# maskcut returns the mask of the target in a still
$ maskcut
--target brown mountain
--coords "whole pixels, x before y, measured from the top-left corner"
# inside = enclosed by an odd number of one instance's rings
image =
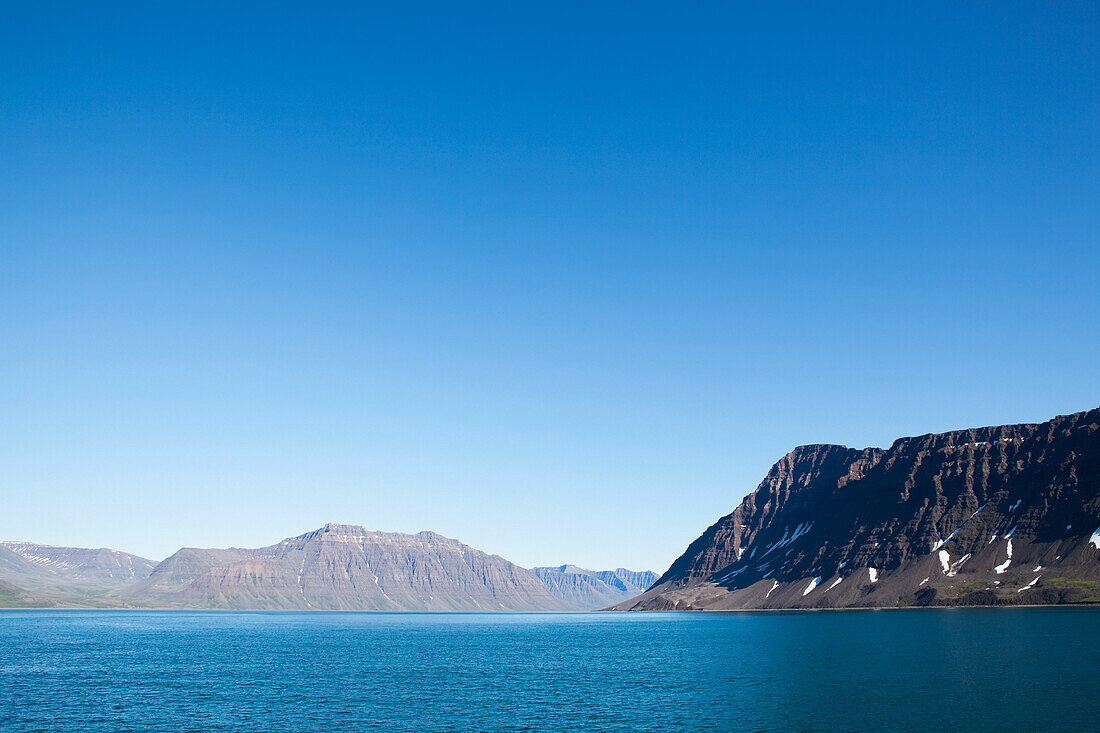
[[[1091,603],[1100,602],[1100,408],[1041,423],[980,428],[897,439],[889,449],[813,445],[797,448],[774,465],[762,483],[731,513],[706,530],[647,592],[614,607],[621,610],[669,610]]]
[[[187,608],[359,610],[390,611],[542,611],[571,610],[568,605],[551,595],[533,572],[430,531],[412,535],[372,531],[355,525],[329,524],[320,529],[260,549],[182,549],[159,564],[149,577],[125,589],[124,596],[135,604]]]

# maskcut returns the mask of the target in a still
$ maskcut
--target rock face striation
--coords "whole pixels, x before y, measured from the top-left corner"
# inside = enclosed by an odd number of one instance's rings
[[[614,606],[618,610],[676,610],[1100,603],[1100,408],[1039,423],[980,428],[897,439],[889,449],[852,449],[831,444],[798,447],[774,465],[761,484],[732,512],[707,529],[644,594]]]
[[[147,578],[127,588],[123,595],[138,603],[168,607],[238,609],[287,609],[405,611],[461,611],[478,612],[571,610],[568,605],[553,596],[531,571],[432,532],[423,532],[413,535],[372,531],[355,525],[329,524],[317,530],[260,549],[182,549],[159,564]]]
[[[633,597],[647,590],[657,579],[657,574],[651,571],[632,571],[622,568],[611,571],[592,571],[569,564],[551,567],[536,567],[531,570],[545,585],[552,595],[574,608],[585,610],[601,609]]]

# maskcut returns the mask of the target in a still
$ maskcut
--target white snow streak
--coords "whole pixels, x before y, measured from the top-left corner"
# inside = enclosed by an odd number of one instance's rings
[[[1017,590],[1018,593],[1031,588],[1037,583],[1041,576],[1036,576],[1029,584]]]
[[[1011,538],[1009,539],[1006,546],[1007,558],[1005,562],[994,567],[995,572],[998,574],[1003,574],[1011,564],[1012,551],[1013,551]]]
[[[729,579],[748,569],[748,565],[728,573],[720,578],[715,582],[724,582]]]
[[[374,574],[373,578],[375,583],[379,588],[380,591],[385,598],[392,601],[393,599],[387,595],[383,588],[382,590],[380,585],[378,576]]]
[[[312,607],[310,603],[306,599],[303,588],[301,579],[304,568],[305,557],[304,553],[297,578],[297,583],[304,601],[306,602],[307,607]]]
[[[932,549],[934,551],[939,549],[948,542],[952,540],[966,523],[972,519],[988,505],[983,504],[976,510],[957,528],[945,539],[942,539],[936,543]]]
[[[795,528],[794,532],[789,534],[789,529],[785,526],[782,538],[768,547],[762,554],[762,557],[776,549],[786,546],[808,532],[813,525],[813,521],[808,523],[801,523]]]
[[[949,577],[954,577],[958,572],[960,567],[971,558],[971,554],[967,553],[963,557],[951,564],[950,569],[945,574]]]

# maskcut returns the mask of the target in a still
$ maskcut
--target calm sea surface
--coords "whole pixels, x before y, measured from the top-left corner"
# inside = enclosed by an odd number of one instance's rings
[[[1100,611],[1080,609],[965,610],[743,614],[434,615],[80,611],[0,611],[0,731],[305,731],[842,730],[1097,730],[1100,726]]]

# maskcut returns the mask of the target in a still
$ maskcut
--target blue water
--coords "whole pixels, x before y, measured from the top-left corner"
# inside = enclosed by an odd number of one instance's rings
[[[1100,640],[1100,611],[1083,609],[964,609],[873,612],[722,614],[431,615],[80,611],[0,611],[0,731],[449,731],[912,730],[1095,730],[1100,724],[1100,697],[1096,677]]]

